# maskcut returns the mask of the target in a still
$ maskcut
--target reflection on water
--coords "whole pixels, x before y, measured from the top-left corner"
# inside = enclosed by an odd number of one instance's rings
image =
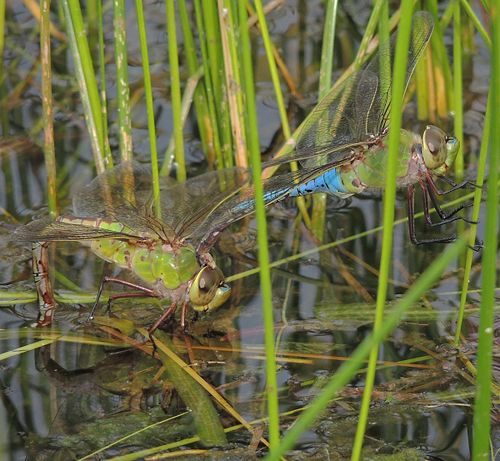
[[[6,459],[49,459],[56,453],[63,459],[78,458],[151,424],[174,418],[136,435],[107,450],[106,456],[157,446],[194,435],[193,418],[159,370],[159,361],[119,343],[121,347],[83,343],[81,338],[114,341],[99,325],[85,322],[102,275],[116,272],[78,244],[61,244],[53,254],[58,293],[74,297],[60,303],[54,334],[29,328],[36,316],[36,304],[28,300],[13,302],[0,310],[2,352],[14,351],[12,357],[3,359],[0,375],[2,382],[1,420],[4,429],[0,445]],[[279,356],[280,411],[284,413],[282,423],[288,425],[371,330],[381,244],[380,232],[370,231],[382,223],[382,205],[378,194],[351,199],[348,204],[331,201],[327,219],[326,242],[335,242],[368,231],[366,235],[317,253],[313,236],[300,225],[294,226],[295,208],[291,200],[269,211],[270,249],[272,262],[300,252],[312,251],[273,270],[273,300]],[[459,301],[460,269],[452,265],[441,280],[414,308],[379,353],[384,364],[379,369],[366,441],[366,455],[402,453],[403,459],[465,460],[470,458],[469,443],[471,438],[470,403],[474,387],[464,378],[460,353],[473,359],[474,346],[470,351],[457,351],[447,344]],[[247,421],[254,421],[266,415],[262,314],[258,275],[232,281],[233,293],[229,302],[212,316],[201,316],[190,324],[189,336],[171,327],[175,350],[228,400]],[[2,209],[0,235],[8,235],[18,223],[40,213],[46,195],[43,164],[40,148],[32,142],[40,137],[30,129],[38,125],[40,107],[36,85],[24,97],[13,102],[9,137],[0,150],[0,205]],[[92,178],[93,172],[88,165],[90,149],[73,81],[67,79],[66,51],[54,50],[61,79],[53,89],[58,100],[57,149],[61,197],[70,197],[72,192]],[[273,36],[304,93],[316,92],[322,2],[297,2],[270,16]],[[321,459],[346,459],[350,453],[364,377],[360,374],[334,400],[325,414],[303,438],[290,459],[306,455]],[[410,246],[405,222],[394,227],[395,249],[389,299],[393,302],[442,251],[442,245],[420,248]],[[216,254],[224,274],[237,274],[254,267],[256,254],[252,239],[253,221],[238,223]],[[22,293],[33,298],[28,249],[12,242],[0,252],[0,280],[2,293]],[[133,299],[113,302],[110,323],[126,329],[116,318],[128,319],[136,325],[150,325],[162,310],[160,302]],[[279,123],[265,72],[258,79],[262,144],[269,143]],[[35,64],[31,56],[23,55],[22,65],[13,65],[19,49],[7,35],[7,87],[12,90],[14,81],[27,73]],[[140,156],[147,154],[148,146],[143,106],[134,109],[134,142]],[[163,43],[163,26],[154,22],[149,33],[158,66],[158,82],[166,70]],[[254,445],[249,431],[239,430],[228,434],[233,456],[250,456],[247,447]],[[465,333],[473,347],[477,325],[475,295],[471,294]],[[35,29],[32,17],[20,9],[10,27],[19,34]],[[167,127],[170,116],[168,93],[158,93],[158,126]],[[197,151],[196,129],[191,122],[186,129],[189,149]],[[466,142],[473,155],[477,155],[477,129]],[[170,128],[159,131],[160,152],[168,143]],[[480,288],[480,268],[473,269],[471,290]],[[225,428],[237,422],[218,408]],[[400,199],[395,218],[405,217],[404,201]],[[258,54],[256,69],[265,68],[264,56]],[[18,349],[36,343],[39,347],[25,353]],[[348,21],[339,25],[339,35],[347,31]],[[103,301],[98,314],[108,319]],[[345,47],[340,58],[349,61]],[[29,43],[36,43],[37,35],[31,34]],[[481,124],[482,119],[472,115],[470,119]],[[57,341],[61,332],[69,337]],[[298,27],[303,21],[312,27]]]

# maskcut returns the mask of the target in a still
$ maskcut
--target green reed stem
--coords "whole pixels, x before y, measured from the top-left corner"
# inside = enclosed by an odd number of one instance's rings
[[[201,15],[200,20],[204,22],[204,28],[205,34],[207,66],[211,81],[215,115],[219,129],[221,150],[221,155],[224,162],[220,166],[229,167],[233,165],[231,130],[229,115],[225,93],[223,79],[224,62],[222,52],[219,21],[216,2],[211,2],[201,1]]]
[[[117,84],[118,122],[118,133],[120,149],[120,156],[122,161],[130,161],[132,158],[133,145],[132,144],[132,135],[130,110],[130,95],[128,73],[127,32],[126,34],[127,22],[125,0],[113,0],[114,14],[113,23],[114,29],[115,51],[116,78]]]
[[[474,407],[473,430],[473,461],[490,460],[491,414],[492,352],[493,348],[495,292],[497,279],[498,221],[498,192],[500,137],[500,131],[497,127],[500,116],[500,0],[491,0],[490,5],[492,32],[491,74],[490,86],[491,98],[491,122],[496,128],[491,131],[491,146],[489,162],[488,189],[486,203],[485,240],[482,258],[482,294],[480,312],[479,337],[477,355],[477,380]]]
[[[145,95],[147,111],[150,148],[150,152],[152,175],[153,202],[154,204],[155,216],[161,218],[160,194],[157,147],[156,140],[156,136],[155,119],[153,97],[149,59],[148,46],[143,4],[142,0],[136,0],[137,20],[141,52],[144,82]]]
[[[183,128],[181,117],[181,90],[176,29],[175,7],[174,0],[166,0],[166,7],[167,29],[171,85],[171,97],[173,121],[173,136],[175,140],[175,157],[177,165],[176,178],[181,182],[185,181],[187,177],[185,165],[184,149]]]
[[[196,85],[194,103],[195,115],[197,119],[197,123],[204,152],[206,153],[209,165],[213,164],[215,160],[215,147],[213,138],[213,134],[214,129],[209,115],[207,95],[205,88],[205,82],[201,82]],[[177,4],[184,42],[184,50],[188,72],[191,77],[199,73],[200,67],[198,60],[196,47],[192,31],[192,26],[190,22],[185,0],[179,0]]]
[[[383,325],[384,314],[391,263],[393,236],[392,229],[394,222],[394,216],[396,192],[396,174],[398,158],[403,107],[403,99],[410,35],[412,28],[412,12],[413,6],[409,0],[401,4],[401,17],[398,30],[395,54],[393,82],[391,97],[391,109],[389,131],[387,169],[383,203],[383,228],[384,228],[377,294],[377,301],[374,325],[374,333],[377,334]],[[358,422],[351,459],[357,461],[361,458],[362,447],[366,429],[369,409],[374,382],[378,356],[378,344],[374,344],[371,350]],[[413,27],[418,27],[416,19]]]
[[[365,360],[378,345],[384,341],[397,326],[405,314],[414,304],[439,278],[447,267],[465,248],[465,241],[460,239],[444,251],[415,282],[407,292],[404,297],[399,300],[390,311],[379,328],[366,337],[351,355],[348,361],[344,362],[330,379],[319,395],[311,402],[309,406],[298,418],[285,435],[278,448],[270,453],[265,459],[271,461],[277,460],[293,447],[303,432],[310,429],[315,421],[319,418],[323,410],[328,406],[339,390],[349,383],[364,365]]]
[[[336,17],[338,4],[338,0],[327,0],[325,15],[325,22],[323,28],[323,34],[320,71],[319,74],[319,101],[327,95],[332,85],[331,79],[333,68],[333,63],[335,36]],[[323,240],[325,228],[325,223],[326,193],[318,193],[313,195],[312,222],[312,231],[319,241]]]
[[[291,133],[285,105],[276,64],[273,54],[269,32],[261,0],[255,0],[255,7],[258,19],[262,37],[266,53],[267,60],[275,93],[283,134],[287,140],[291,137]],[[299,197],[296,199],[297,205],[305,222],[308,227],[311,227],[310,219],[308,215],[303,197]],[[296,171],[297,167],[296,162],[291,162],[290,166],[292,171]]]
[[[435,94],[436,113],[439,118],[444,118],[448,115],[449,109],[449,105],[453,99],[452,88],[452,82],[450,65],[446,49],[444,43],[444,28],[439,20],[437,0],[428,0],[429,11],[433,14],[434,20],[434,31],[431,40],[431,44],[433,52],[433,63],[434,84],[436,89]]]
[[[41,0],[40,5],[40,43],[41,63],[42,107],[44,130],[44,159],[47,172],[48,202],[49,212],[53,217],[57,214],[56,172],[55,148],[54,143],[53,110],[52,85],[51,56],[50,19],[50,0]]]
[[[220,130],[219,123],[223,120],[218,118],[217,108],[215,102],[215,97],[214,90],[215,86],[212,80],[209,55],[207,44],[207,35],[205,25],[203,18],[203,10],[199,0],[194,0],[196,25],[200,39],[199,43],[201,54],[204,78],[203,85],[206,93],[207,109],[207,121],[203,121],[208,131],[208,142],[213,150],[218,166],[221,168],[225,166],[225,160],[222,153]],[[214,160],[209,157],[208,160]]]
[[[232,3],[228,0],[218,0],[219,20],[222,49],[224,64],[225,88],[229,111],[233,140],[235,161],[237,166],[242,167],[248,167],[244,107],[242,94],[241,81],[237,47],[238,49],[237,39],[235,33],[236,30],[233,18]]]
[[[203,70],[201,66],[197,72],[193,73],[186,82],[181,102],[181,123],[184,128],[192,104],[195,92],[199,85],[200,78],[202,77]],[[160,172],[160,176],[168,175],[171,169],[174,157],[175,139],[171,137],[164,155],[164,160]]]
[[[6,80],[4,72],[4,61],[3,54],[4,56],[5,36],[5,8],[6,4],[5,0],[0,0],[0,121],[2,129],[2,136],[8,136],[8,113],[5,107],[6,100],[5,98],[6,90],[5,88]]]
[[[482,136],[482,140],[476,177],[476,185],[478,186],[474,192],[473,205],[471,215],[471,219],[477,222],[479,218],[481,204],[481,200],[483,195],[483,187],[487,156],[489,147],[491,116],[491,92],[488,99]],[[464,315],[467,299],[470,275],[472,270],[472,265],[475,252],[470,248],[466,251],[466,257],[464,265],[464,271],[459,311],[458,312],[456,329],[454,341],[457,347],[460,343],[460,337],[463,323]],[[473,225],[470,233],[469,246],[475,246],[477,231],[477,226]]]
[[[105,169],[108,165],[104,147],[104,139],[102,113],[97,85],[88,43],[85,32],[80,6],[78,2],[67,0],[62,0],[62,3],[68,35],[69,42],[72,55],[84,113],[97,172],[98,174],[103,173]]]
[[[101,16],[98,16],[98,12],[99,8],[102,9],[101,1],[95,0],[87,0],[86,5],[86,14],[88,33],[89,48],[91,53],[91,55],[95,56],[98,46],[98,24],[100,21]]]
[[[453,109],[455,114],[454,121],[454,134],[460,144],[459,151],[455,161],[455,173],[456,181],[459,182],[463,179],[464,171],[464,165],[463,148],[464,144],[463,127],[463,114],[462,63],[462,36],[460,0],[455,0],[453,31]]]
[[[241,59],[243,80],[247,106],[248,148],[250,152],[255,190],[258,250],[258,258],[260,270],[260,281],[264,327],[264,334],[266,358],[266,387],[269,423],[269,440],[271,449],[276,449],[279,444],[279,413],[277,373],[274,336],[274,320],[272,298],[272,290],[269,259],[267,229],[263,185],[261,178],[260,144],[258,137],[258,129],[252,61],[249,32],[247,25],[247,13],[243,4],[238,4],[239,27],[241,42]]]
[[[262,37],[266,53],[270,73],[276,97],[276,100],[282,128],[285,139],[289,139],[291,137],[291,133],[286,109],[283,96],[277,67],[272,52],[271,41],[263,8],[262,1],[260,0],[255,0],[255,7],[257,14]]]
[[[106,66],[105,53],[104,32],[102,2],[97,0],[97,5],[98,37],[98,49],[99,69],[100,91],[100,99],[102,118],[102,124],[101,129],[103,134],[104,150],[104,156],[106,165],[110,168],[113,166],[113,161],[109,143],[108,132],[107,100],[106,93]]]
[[[491,48],[491,39],[486,30],[483,26],[480,20],[474,12],[470,4],[467,0],[461,0],[461,4],[463,9],[472,21],[476,29],[483,39],[489,48]]]

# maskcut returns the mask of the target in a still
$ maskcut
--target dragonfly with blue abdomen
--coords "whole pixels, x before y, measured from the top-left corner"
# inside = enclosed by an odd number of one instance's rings
[[[299,161],[302,167],[298,171],[276,175],[264,180],[264,200],[267,205],[282,199],[319,192],[324,192],[345,197],[373,188],[384,188],[386,177],[388,119],[390,111],[391,83],[383,75],[389,75],[394,60],[395,36],[389,42],[381,45],[378,51],[343,83],[339,89],[332,89],[312,111],[299,131],[295,148],[285,155],[264,164],[262,168],[273,167],[294,161]],[[446,242],[454,240],[456,236],[443,236],[426,240],[418,239],[415,232],[414,215],[415,185],[419,185],[423,193],[423,209],[426,223],[431,226],[438,226],[459,219],[470,222],[458,214],[466,205],[460,207],[447,214],[439,205],[437,196],[474,185],[467,180],[459,185],[444,177],[456,158],[459,147],[459,141],[436,126],[427,126],[422,136],[402,129],[400,135],[399,156],[396,179],[398,187],[407,189],[408,218],[410,239],[415,244]],[[219,205],[219,212],[209,216],[209,231],[201,240],[200,250],[211,245],[217,229],[254,211],[253,186],[249,184],[242,187],[239,193],[228,198],[227,202]],[[413,15],[411,40],[408,56],[405,90],[408,85],[416,65],[427,45],[433,30],[433,19],[427,12],[418,12]],[[443,192],[436,184],[434,178],[441,178],[453,187]],[[433,223],[430,217],[430,203],[439,215],[439,222]]]

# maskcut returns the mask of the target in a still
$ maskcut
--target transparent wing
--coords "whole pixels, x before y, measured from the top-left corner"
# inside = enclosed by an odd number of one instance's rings
[[[245,182],[230,193],[223,195],[217,204],[206,217],[202,224],[193,229],[189,236],[195,245],[200,245],[205,249],[213,245],[218,234],[231,224],[255,211],[255,190],[251,175],[251,171],[247,169],[245,176]],[[266,206],[281,200],[289,195],[290,191],[301,184],[316,178],[337,165],[331,164],[301,169],[297,171],[279,174],[263,180],[264,194],[264,201]]]
[[[137,236],[132,235],[122,232],[118,232],[91,227],[78,224],[62,222],[48,218],[38,219],[16,229],[14,233],[14,238],[20,241],[30,242],[41,241],[70,241],[93,240],[103,238],[128,239],[132,238],[137,239]]]
[[[73,198],[73,214],[77,217],[93,219],[101,219],[111,222],[118,222],[124,224],[135,236],[148,236],[153,239],[159,237],[170,241],[174,236],[173,230],[152,215],[152,178],[150,166],[139,164],[135,162],[125,162],[98,176],[87,185],[80,189]],[[162,187],[168,187],[176,182],[170,178],[162,178]]]
[[[186,238],[191,236],[196,229],[206,226],[207,218],[215,212],[221,213],[223,209],[219,210],[220,205],[225,203],[233,196],[239,194],[241,189],[250,183],[251,171],[243,168],[234,167],[206,173],[189,179],[183,183],[178,183],[169,187],[162,188],[161,193],[162,220],[172,227],[178,237]],[[223,214],[220,219],[224,219]]]
[[[305,166],[334,162],[338,164],[349,160],[358,148],[365,146],[378,137],[385,135],[390,111],[391,73],[393,66],[396,34],[394,33],[388,43],[381,43],[378,51],[357,71],[338,88],[333,88],[310,113],[299,132],[295,149],[288,154],[268,164],[278,164],[298,160]],[[433,28],[432,16],[426,12],[418,12],[413,15],[411,41],[408,58],[405,89],[407,87],[416,65],[430,38]]]

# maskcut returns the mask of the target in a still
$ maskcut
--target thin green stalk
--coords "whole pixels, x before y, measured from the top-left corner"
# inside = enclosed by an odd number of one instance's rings
[[[97,15],[100,7],[102,10],[101,0],[87,0],[86,5],[86,13],[88,30],[89,44],[89,48],[92,56],[96,56],[98,45],[97,41],[98,39],[98,31],[100,19],[101,17]]]
[[[319,77],[319,101],[326,95],[332,86],[331,77],[333,69],[333,63],[335,36],[335,31],[338,0],[326,0],[326,6],[322,45],[321,61]],[[314,234],[319,241],[323,240],[325,224],[326,193],[319,193],[313,195],[312,224],[312,230]]]
[[[488,47],[491,48],[491,40],[487,32],[479,19],[472,9],[470,3],[466,0],[461,0],[462,7],[466,13],[472,21],[476,29],[481,36]]]
[[[238,167],[248,167],[247,154],[247,148],[244,116],[245,118],[241,85],[241,81],[237,51],[237,39],[235,35],[235,28],[231,3],[229,0],[218,0],[218,4],[220,32],[224,62],[224,69],[226,96],[228,102],[231,127],[233,138],[235,162]]]
[[[212,125],[212,121],[209,116],[207,95],[204,82],[196,85],[194,100],[194,108],[203,149],[207,156],[208,164],[213,165],[215,158],[215,146],[211,134],[214,130]],[[181,27],[184,40],[184,49],[188,71],[191,78],[194,75],[199,73],[200,67],[197,56],[197,51],[192,31],[192,27],[187,10],[185,0],[179,0],[177,4]]]
[[[435,25],[433,35],[431,38],[431,43],[433,54],[432,68],[434,77],[434,84],[436,88],[435,96],[436,102],[437,115],[442,118],[446,117],[449,111],[449,105],[453,99],[452,88],[452,82],[450,65],[446,49],[444,45],[445,42],[444,37],[443,28],[439,20],[437,0],[428,0],[429,11],[433,14]]]
[[[161,218],[160,197],[159,175],[158,166],[158,158],[156,140],[155,118],[151,77],[149,65],[149,57],[143,4],[141,0],[136,0],[137,19],[141,52],[144,80],[144,84],[148,121],[152,175],[153,202],[156,216]]]
[[[199,40],[204,79],[203,84],[206,92],[206,96],[208,113],[208,119],[205,125],[209,131],[208,136],[209,142],[212,146],[218,166],[221,168],[225,166],[225,160],[222,153],[221,140],[219,121],[215,99],[214,88],[214,84],[211,76],[209,55],[207,43],[207,35],[203,19],[203,10],[199,0],[194,0],[196,25],[200,39]],[[209,161],[211,160],[209,156]]]
[[[201,1],[201,7],[202,19],[204,23],[205,36],[207,55],[206,53],[208,71],[210,75],[216,118],[219,127],[221,151],[223,162],[219,167],[228,167],[233,166],[231,130],[228,110],[225,95],[223,79],[223,73],[224,63],[222,55],[220,31],[217,8],[216,2],[211,2]]]
[[[255,94],[249,33],[247,25],[247,14],[245,8],[241,3],[238,7],[242,55],[243,79],[247,105],[248,144],[250,152],[255,188],[258,249],[258,256],[260,271],[260,280],[264,326],[264,333],[266,357],[266,386],[269,423],[269,440],[271,449],[276,449],[279,444],[279,413],[277,373],[274,337],[274,321],[272,299],[272,291],[269,259],[267,229],[266,217],[263,196],[263,185],[261,179],[261,170],[260,147],[258,136],[257,112],[255,102]]]
[[[481,201],[483,193],[482,187],[483,187],[487,156],[489,147],[491,114],[491,93],[490,93],[487,104],[482,137],[482,141],[477,169],[476,184],[478,186],[474,192],[473,206],[471,214],[471,219],[477,223],[480,213]],[[457,346],[459,345],[467,299],[470,275],[472,270],[472,265],[475,252],[470,247],[466,253],[466,257],[464,265],[464,271],[460,301],[460,305],[457,318],[457,322],[454,341]],[[476,241],[477,227],[474,225],[470,234],[469,245],[474,246]]]
[[[4,61],[3,57],[4,53],[5,37],[5,0],[0,0],[0,117],[3,137],[8,135],[8,113],[5,108],[6,98],[5,99],[6,92],[5,87],[6,81],[4,71]]]
[[[400,134],[403,108],[403,99],[410,35],[412,28],[412,13],[413,7],[411,1],[404,1],[401,6],[401,17],[397,37],[394,66],[393,83],[391,97],[391,107],[389,131],[387,169],[384,196],[383,228],[384,228],[379,276],[375,319],[373,328],[376,334],[381,328],[384,318],[384,311],[391,265],[392,245],[396,189],[396,172],[399,153]],[[367,422],[369,409],[374,382],[378,356],[378,344],[375,344],[371,350],[360,411],[351,460],[356,461],[360,460]],[[413,25],[418,28],[418,23]]]
[[[455,116],[454,119],[454,134],[460,144],[459,150],[455,162],[455,176],[458,183],[463,179],[464,171],[463,144],[464,146],[463,125],[463,109],[462,70],[462,38],[461,15],[460,0],[455,0],[453,30],[453,108]]]
[[[103,173],[107,166],[107,159],[105,155],[103,130],[102,113],[97,85],[88,43],[85,32],[81,10],[78,2],[67,0],[62,0],[63,7],[69,42],[75,68],[75,72],[78,84],[83,107],[84,114],[87,126],[97,172],[98,174]]]
[[[477,355],[477,380],[474,407],[473,430],[473,461],[489,460],[491,429],[491,409],[492,355],[494,331],[494,318],[495,292],[497,279],[498,221],[498,184],[499,172],[500,132],[496,124],[491,133],[491,146],[489,162],[488,188],[486,204],[486,213],[484,250],[482,256],[482,294],[480,312],[479,337]],[[500,0],[491,0],[490,5],[492,32],[491,74],[490,86],[491,100],[491,123],[497,122],[500,117]]]
[[[177,179],[182,182],[186,180],[186,174],[184,150],[183,127],[181,117],[181,91],[177,41],[176,30],[175,5],[173,0],[167,0],[166,5],[166,13],[168,40],[169,59],[171,83],[171,97],[173,120],[173,134],[175,141],[175,155],[177,166]]]
[[[48,197],[48,205],[50,214],[54,217],[57,213],[56,188],[56,168],[54,138],[53,115],[52,81],[51,62],[50,16],[50,0],[41,0],[40,5],[41,18],[40,19],[40,36],[41,68],[42,90],[42,107],[44,127],[44,157],[47,173]]]
[[[125,0],[113,0],[113,6],[114,16],[113,20],[115,47],[115,57],[117,90],[118,118],[118,133],[120,149],[120,154],[122,161],[130,161],[132,158],[133,145],[132,147],[132,135],[130,109],[130,95],[128,73],[127,32],[126,13]]]
[[[273,56],[271,42],[266,20],[261,0],[255,0],[255,6],[266,54],[268,64],[275,93],[283,134],[287,140],[291,137],[291,133],[285,105],[276,64]],[[297,203],[298,207],[305,222],[308,227],[311,227],[310,219],[308,215],[303,197],[297,197]],[[294,172],[297,168],[296,162],[292,162],[290,167]]]
[[[260,27],[270,72],[276,97],[277,104],[282,128],[285,139],[289,139],[291,135],[290,127],[288,122],[288,118],[283,96],[276,63],[273,56],[270,36],[261,0],[256,0],[255,5]]]
[[[184,128],[192,103],[195,92],[199,85],[200,78],[202,77],[203,69],[200,67],[197,72],[196,72],[190,76],[185,85],[184,91],[181,102],[181,123]],[[171,169],[174,157],[175,139],[171,137],[164,155],[164,161],[159,174],[162,176],[168,175]]]
[[[407,292],[404,297],[399,300],[387,315],[379,329],[374,331],[368,336],[361,343],[351,355],[348,361],[344,362],[330,379],[320,394],[313,400],[305,411],[301,414],[282,439],[280,446],[269,454],[266,460],[272,461],[277,460],[293,447],[302,433],[311,428],[313,424],[320,416],[322,412],[341,389],[348,384],[364,365],[365,360],[378,345],[384,341],[397,326],[405,314],[414,304],[439,278],[447,267],[465,248],[465,241],[460,239],[444,251],[426,270],[415,282]]]
[[[97,1],[98,34],[98,35],[98,47],[99,69],[100,91],[100,96],[102,119],[102,124],[101,128],[103,135],[105,164],[109,167],[107,168],[112,168],[113,162],[108,136],[107,102],[106,91],[106,70],[105,51],[103,18],[102,1]]]

